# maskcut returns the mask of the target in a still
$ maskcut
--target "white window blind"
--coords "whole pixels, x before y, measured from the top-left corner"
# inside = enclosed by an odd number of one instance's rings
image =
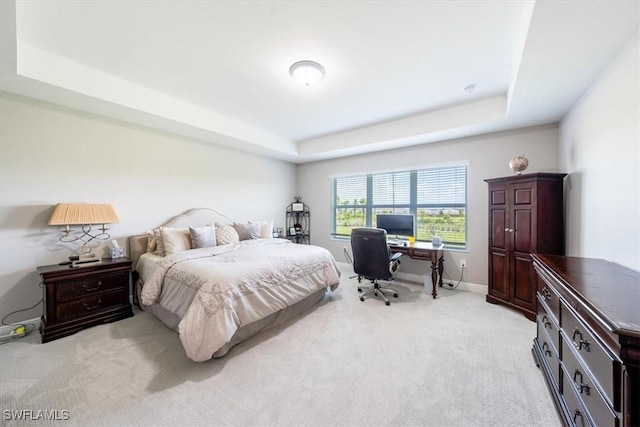
[[[409,205],[411,193],[410,182],[410,171],[403,172],[372,174],[372,205],[376,206],[385,205],[389,206],[404,205]]]
[[[408,214],[414,215],[417,240],[430,241],[434,234],[438,234],[445,243],[460,247],[466,247],[466,197],[467,167],[456,165],[401,171],[374,173],[365,175],[333,178],[333,220],[332,235],[347,237],[354,227],[376,227],[376,215],[383,213]]]
[[[466,166],[458,166],[456,167],[443,167],[420,170],[417,171],[417,205],[432,205],[436,206],[443,205],[466,205]]]

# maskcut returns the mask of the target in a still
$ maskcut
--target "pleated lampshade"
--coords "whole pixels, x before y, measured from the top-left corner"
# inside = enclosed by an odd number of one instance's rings
[[[112,205],[108,204],[94,204],[66,203],[59,203],[54,209],[48,222],[48,225],[79,225],[102,224],[118,223],[119,219]]]

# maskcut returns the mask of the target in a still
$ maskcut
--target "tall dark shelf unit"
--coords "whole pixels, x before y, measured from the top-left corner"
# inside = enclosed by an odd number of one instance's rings
[[[295,198],[294,202],[287,206],[286,213],[286,225],[285,234],[287,239],[295,243],[304,244],[310,244],[310,212],[308,206],[299,200],[301,198]]]

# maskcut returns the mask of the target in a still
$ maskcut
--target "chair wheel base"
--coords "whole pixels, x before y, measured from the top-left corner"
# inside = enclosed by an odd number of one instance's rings
[[[362,292],[362,290],[360,287],[358,288],[357,289],[358,292]]]
[[[361,297],[360,299],[361,301],[365,301],[365,299]]]
[[[398,298],[398,294],[396,293],[394,293],[393,296],[394,298]]]

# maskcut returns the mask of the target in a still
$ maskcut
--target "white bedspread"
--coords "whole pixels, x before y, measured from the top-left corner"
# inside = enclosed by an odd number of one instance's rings
[[[258,239],[243,241],[237,244],[190,250],[176,253],[145,265],[144,284],[141,295],[141,302],[146,305],[159,304],[182,319],[179,325],[180,338],[188,357],[196,362],[210,359],[215,352],[229,341],[238,328],[264,318],[303,299],[321,289],[329,287],[333,290],[339,285],[339,271],[332,256],[326,249],[314,246],[294,244],[284,239]]]

